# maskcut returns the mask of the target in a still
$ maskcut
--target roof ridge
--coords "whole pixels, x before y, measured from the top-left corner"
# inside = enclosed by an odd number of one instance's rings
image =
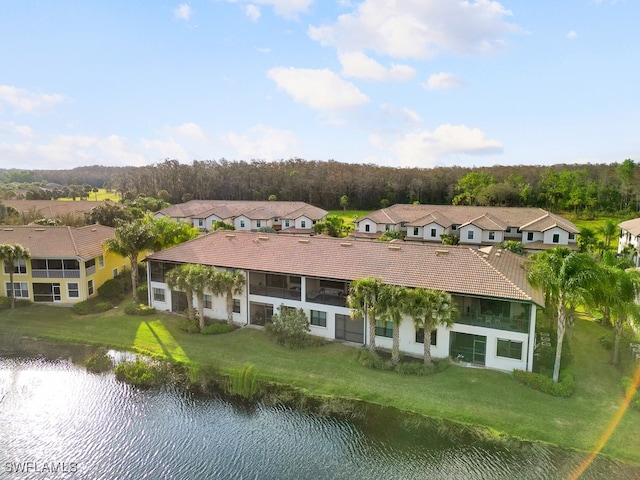
[[[500,270],[485,258],[483,257],[486,254],[480,255],[476,249],[470,248],[475,255],[483,262],[486,264],[500,276],[508,283],[530,300],[530,301],[535,302],[534,298],[530,294],[523,290],[520,286],[515,283],[507,276]],[[492,246],[489,248],[493,249],[494,247]]]
[[[74,251],[76,255],[76,256],[80,256],[76,242],[74,237],[73,232],[71,229],[73,227],[67,226],[67,229],[73,245]]]

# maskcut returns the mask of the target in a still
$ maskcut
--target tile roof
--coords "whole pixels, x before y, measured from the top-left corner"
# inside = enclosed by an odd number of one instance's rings
[[[618,226],[623,229],[635,236],[640,235],[640,218],[636,218],[619,223]]]
[[[486,213],[462,225],[463,226],[467,225],[472,224],[484,230],[493,230],[506,231],[508,226],[503,222],[490,214]]]
[[[329,213],[322,209],[310,205],[304,202],[272,201],[213,200],[192,200],[185,203],[172,205],[155,213],[175,218],[204,218],[212,214],[225,219],[232,218],[243,215],[251,219],[288,218],[296,218],[305,214],[314,220],[319,220]]]
[[[527,283],[523,267],[524,257],[491,247],[481,250],[465,247],[402,243],[389,243],[318,237],[303,238],[284,234],[264,234],[236,231],[232,232],[215,232],[151,255],[146,259],[180,263],[195,263],[230,268],[327,278],[346,281],[367,277],[380,277],[384,283],[413,287],[419,286],[444,290],[453,293],[506,299],[544,304],[543,295]]]
[[[94,225],[77,228],[65,226],[51,227],[37,226],[0,226],[0,244],[19,244],[28,249],[32,258],[66,258],[79,257],[83,259],[95,258],[103,253],[102,244],[106,239],[113,237],[115,229],[101,225]]]
[[[449,219],[453,224],[460,225],[468,223],[484,215],[489,214],[494,218],[508,227],[520,227],[524,225],[531,224],[535,221],[547,216],[553,219],[562,228],[573,233],[580,233],[570,221],[539,208],[498,207],[465,206],[443,205],[428,205],[396,204],[384,209],[378,210],[356,220],[359,221],[369,219],[379,224],[398,223],[405,222],[411,225],[429,214],[439,214]]]
[[[10,200],[2,200],[3,205],[14,207],[18,212],[25,213],[34,210],[43,216],[41,218],[54,218],[58,216],[70,214],[83,214],[95,207],[104,205],[105,201],[86,201],[88,200],[76,201],[46,200]]]
[[[579,230],[572,223],[565,219],[556,215],[549,213],[527,224],[520,226],[521,230],[538,231],[542,232],[554,227],[558,227],[571,233],[579,233]]]
[[[444,228],[449,228],[453,223],[451,219],[445,215],[438,211],[434,211],[414,221],[407,223],[407,226],[424,226],[432,223],[436,223]]]

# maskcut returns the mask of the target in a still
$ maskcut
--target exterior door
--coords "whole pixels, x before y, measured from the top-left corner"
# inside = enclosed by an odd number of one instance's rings
[[[59,283],[53,283],[52,286],[53,301],[56,302],[60,302],[61,300],[61,288]]]
[[[450,357],[466,362],[482,365],[485,365],[486,357],[486,336],[468,334],[457,332],[450,332]]]
[[[341,340],[362,344],[364,343],[364,322],[359,320],[353,320],[347,315],[335,314],[335,338]]]

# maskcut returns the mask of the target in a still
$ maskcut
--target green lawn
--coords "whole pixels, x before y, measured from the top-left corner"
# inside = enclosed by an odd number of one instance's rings
[[[494,431],[523,439],[547,442],[587,452],[593,449],[619,410],[622,399],[619,372],[608,364],[609,354],[597,340],[606,331],[599,325],[587,320],[578,320],[572,340],[573,362],[571,366],[577,385],[575,394],[569,399],[552,397],[521,386],[510,375],[495,371],[454,366],[441,373],[426,377],[416,377],[362,368],[356,361],[358,349],[336,343],[304,350],[290,350],[272,344],[261,330],[246,328],[227,334],[211,336],[189,335],[177,329],[177,317],[167,314],[139,317],[127,316],[119,309],[99,315],[75,316],[69,308],[35,305],[30,307],[0,311],[0,335],[16,334],[54,339],[71,342],[94,343],[145,353],[175,361],[202,364],[213,363],[224,369],[232,369],[249,364],[254,365],[260,377],[266,380],[291,384],[315,395],[331,395],[389,405],[428,416],[488,427]],[[602,452],[625,462],[640,464],[638,436],[640,429],[640,411],[627,411]]]
[[[107,192],[107,190],[103,188],[99,188],[97,193],[91,192],[87,200],[94,201],[98,201],[111,200],[117,203],[120,199],[119,195],[114,191]],[[70,201],[74,200],[70,197],[66,197],[64,198],[59,198],[59,200],[64,201]]]

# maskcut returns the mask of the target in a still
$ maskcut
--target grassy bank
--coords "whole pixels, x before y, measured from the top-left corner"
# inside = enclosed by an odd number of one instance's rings
[[[429,416],[488,427],[496,431],[523,439],[546,442],[587,452],[593,450],[619,410],[622,399],[619,372],[607,363],[609,353],[597,342],[604,329],[597,324],[583,319],[578,322],[572,340],[574,359],[571,367],[577,383],[575,395],[567,399],[551,397],[520,385],[507,374],[489,370],[452,367],[441,373],[426,377],[405,376],[392,372],[368,370],[356,363],[358,349],[339,344],[331,344],[304,350],[289,350],[271,343],[261,330],[244,328],[228,334],[209,336],[189,335],[177,329],[178,317],[160,313],[150,317],[127,316],[119,308],[100,315],[75,316],[69,308],[35,305],[30,307],[0,312],[0,336],[26,335],[71,342],[94,343],[149,354],[176,362],[214,364],[225,370],[253,364],[260,378],[296,386],[310,393],[363,400]],[[640,464],[637,434],[640,430],[640,411],[627,411],[602,452],[623,461]]]

